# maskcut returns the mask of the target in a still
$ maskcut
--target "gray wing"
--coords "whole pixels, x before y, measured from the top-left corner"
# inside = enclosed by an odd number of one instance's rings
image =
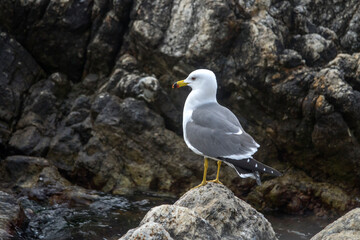
[[[245,132],[234,114],[228,109],[216,103],[209,103],[201,106],[193,111],[190,121],[186,125],[185,129],[188,142],[196,149],[206,156],[216,158],[222,157],[240,160],[241,159],[248,158],[257,151],[258,145],[250,135]]]

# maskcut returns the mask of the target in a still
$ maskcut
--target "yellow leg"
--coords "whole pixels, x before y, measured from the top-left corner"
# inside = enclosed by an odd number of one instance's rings
[[[223,184],[219,181],[219,177],[220,169],[222,161],[218,160],[217,163],[218,166],[217,171],[216,179],[214,180],[208,181],[211,182]]]
[[[201,183],[197,186],[194,187],[190,190],[206,185],[207,183],[206,178],[207,174],[208,164],[208,159],[206,158],[204,158],[204,168],[203,179]]]

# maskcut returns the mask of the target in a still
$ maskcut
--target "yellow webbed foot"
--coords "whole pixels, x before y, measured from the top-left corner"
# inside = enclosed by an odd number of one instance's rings
[[[220,179],[216,179],[208,181],[209,182],[217,183],[220,184],[224,184],[218,180]]]
[[[202,186],[204,186],[210,181],[202,181],[200,184],[190,189],[191,190],[195,189]]]

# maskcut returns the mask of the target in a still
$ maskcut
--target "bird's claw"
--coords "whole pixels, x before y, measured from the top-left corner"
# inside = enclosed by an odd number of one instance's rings
[[[207,181],[210,182],[221,184],[223,185],[223,183],[218,180],[220,179],[215,179],[213,180]]]
[[[191,190],[198,188],[202,186],[204,186],[210,181],[202,181],[200,184],[190,189]]]

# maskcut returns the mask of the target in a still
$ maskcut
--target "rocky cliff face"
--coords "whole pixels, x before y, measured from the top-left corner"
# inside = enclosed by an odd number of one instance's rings
[[[181,136],[181,114],[187,90],[174,92],[170,90],[171,83],[186,76],[189,72],[197,68],[210,68],[216,73],[219,84],[219,101],[234,111],[247,131],[262,145],[256,159],[282,170],[284,177],[265,182],[263,186],[255,188],[253,181],[239,179],[231,169],[224,169],[222,179],[235,193],[262,208],[279,208],[289,212],[300,213],[309,209],[321,214],[328,209],[343,211],[360,204],[353,196],[359,195],[360,159],[359,137],[360,131],[360,56],[359,33],[360,2],[356,1],[261,1],[140,0],[136,1],[118,0],[85,1],[65,0],[16,1],[4,0],[0,2],[0,150],[1,176],[4,187],[32,185],[17,185],[19,177],[14,170],[14,155],[42,158],[64,178],[74,184],[117,194],[128,193],[135,190],[154,190],[179,194],[200,181],[202,172],[202,160],[186,148]],[[35,178],[27,172],[23,177]]]

